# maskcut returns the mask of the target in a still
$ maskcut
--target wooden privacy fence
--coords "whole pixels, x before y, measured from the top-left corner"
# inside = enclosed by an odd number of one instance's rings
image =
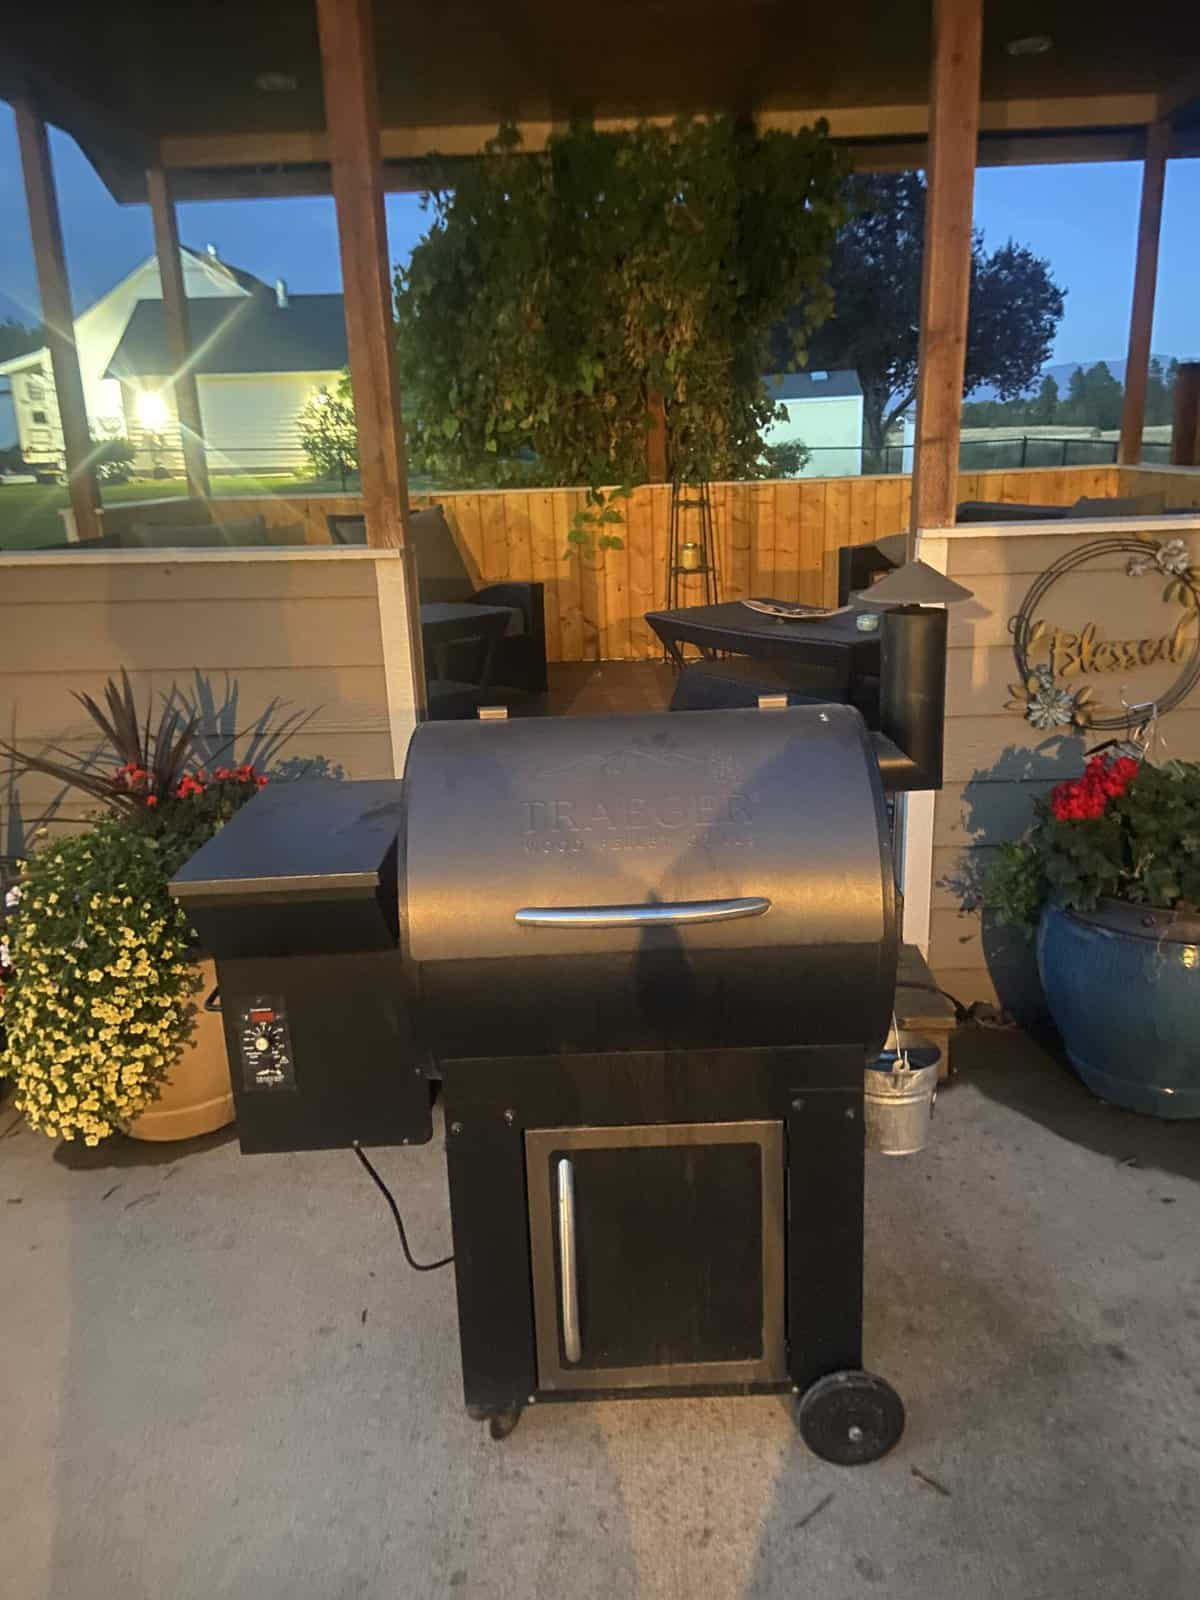
[[[586,500],[584,489],[545,489],[448,493],[413,497],[414,508],[441,502],[468,563],[480,581],[539,580],[545,585],[548,656],[553,661],[653,659],[662,650],[642,618],[645,612],[665,606],[669,485],[645,485],[622,505],[621,548],[598,555],[568,549],[568,529]],[[729,600],[764,595],[790,601],[832,604],[836,593],[836,550],[843,544],[869,542],[907,527],[912,480],[906,475],[715,484],[712,491],[721,596]],[[1080,496],[1116,495],[1119,471],[1114,465],[1063,469],[960,474],[958,499],[1070,504]],[[358,509],[354,497],[335,496],[273,500],[216,500],[212,510],[224,521],[263,511],[273,523],[301,523],[308,543],[327,543],[326,513]],[[700,579],[684,577],[682,590],[700,600]]]

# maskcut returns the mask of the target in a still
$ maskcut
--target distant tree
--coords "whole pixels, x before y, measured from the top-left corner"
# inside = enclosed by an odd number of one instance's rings
[[[866,175],[850,180],[851,218],[835,242],[830,275],[835,304],[834,316],[809,337],[810,365],[820,368],[856,370],[863,392],[865,460],[881,465],[888,432],[915,399],[919,332],[921,263],[927,188],[920,173]],[[1049,357],[1065,298],[1046,261],[1011,241],[988,254],[978,233],[972,245],[972,283],[964,394],[988,382],[1003,401],[1021,395],[1034,381]],[[774,331],[773,352],[777,371],[791,364],[789,326],[797,312]]]
[[[1120,426],[1123,402],[1123,387],[1110,370],[1106,362],[1101,361],[1092,366],[1085,375],[1085,396],[1089,426],[1102,430],[1111,430]]]
[[[323,478],[339,477],[344,491],[348,474],[358,466],[358,442],[354,404],[348,374],[344,373],[332,393],[323,388],[311,396],[297,417],[297,427],[301,445],[316,475]]]
[[[1085,374],[1081,366],[1076,365],[1068,381],[1067,399],[1060,404],[1059,421],[1073,425],[1087,425],[1087,404]]]
[[[1052,374],[1047,373],[1043,378],[1037,395],[1031,406],[1031,421],[1042,426],[1053,424],[1056,419],[1059,407],[1059,387]]]
[[[45,341],[41,326],[28,327],[12,319],[7,319],[0,323],[0,362],[11,359],[42,347]]]
[[[1169,423],[1172,419],[1174,378],[1178,363],[1172,360],[1170,378],[1157,357],[1152,357],[1149,366],[1145,414],[1146,426],[1158,426]]]

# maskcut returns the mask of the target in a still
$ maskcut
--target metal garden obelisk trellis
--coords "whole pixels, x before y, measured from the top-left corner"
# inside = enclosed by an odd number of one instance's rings
[[[667,609],[674,609],[684,603],[715,605],[719,598],[719,575],[715,532],[710,485],[705,481],[690,483],[674,479],[670,499],[667,565]],[[699,576],[702,580],[702,593],[697,593],[694,585],[684,585],[683,579]]]

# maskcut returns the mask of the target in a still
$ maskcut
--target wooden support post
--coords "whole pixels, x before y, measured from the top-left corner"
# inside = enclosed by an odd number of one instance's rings
[[[378,90],[371,0],[317,0],[325,110],[341,260],[350,375],[357,423],[360,476],[368,545],[404,549],[410,662],[414,680],[413,696],[418,716],[425,715],[426,695],[416,569],[406,534],[409,513],[406,457],[397,368],[378,111]]]
[[[981,62],[981,0],[934,0],[928,156],[928,186],[924,233],[913,480],[909,554],[914,553],[917,531],[952,526],[955,513],[971,275],[973,194],[978,136]]]
[[[1118,460],[1120,465],[1135,466],[1141,461],[1150,358],[1164,184],[1170,140],[1170,124],[1162,121],[1147,126],[1136,259]]]
[[[13,101],[46,339],[49,348],[63,440],[76,539],[92,539],[100,536],[100,493],[93,460],[91,438],[77,348],[59,210],[45,122],[29,100],[23,97]]]
[[[1182,466],[1200,466],[1200,362],[1187,362],[1179,364],[1175,389],[1171,458],[1172,464]]]
[[[357,421],[361,479],[369,544],[403,547],[408,508],[406,462],[394,348],[395,340],[383,189],[374,43],[370,0],[317,0],[326,116],[342,266],[350,370]]]
[[[665,482],[668,475],[668,446],[664,397],[661,391],[653,390],[647,394],[647,477],[650,482]]]
[[[168,349],[173,366],[171,381],[178,419],[189,495],[207,499],[211,494],[197,382],[192,363],[190,320],[179,243],[176,213],[165,171],[158,164],[147,169],[146,177],[159,267]]]

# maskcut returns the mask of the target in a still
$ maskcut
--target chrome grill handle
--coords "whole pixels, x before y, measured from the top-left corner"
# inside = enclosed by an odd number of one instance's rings
[[[558,1235],[561,1296],[561,1325],[565,1361],[571,1364],[579,1364],[582,1354],[578,1307],[574,1182],[572,1161],[566,1157],[560,1157],[557,1166]]]
[[[513,914],[516,924],[527,927],[616,928],[655,926],[685,926],[761,916],[771,908],[771,900],[765,897],[752,896],[717,900],[629,905],[541,907],[522,907]]]

